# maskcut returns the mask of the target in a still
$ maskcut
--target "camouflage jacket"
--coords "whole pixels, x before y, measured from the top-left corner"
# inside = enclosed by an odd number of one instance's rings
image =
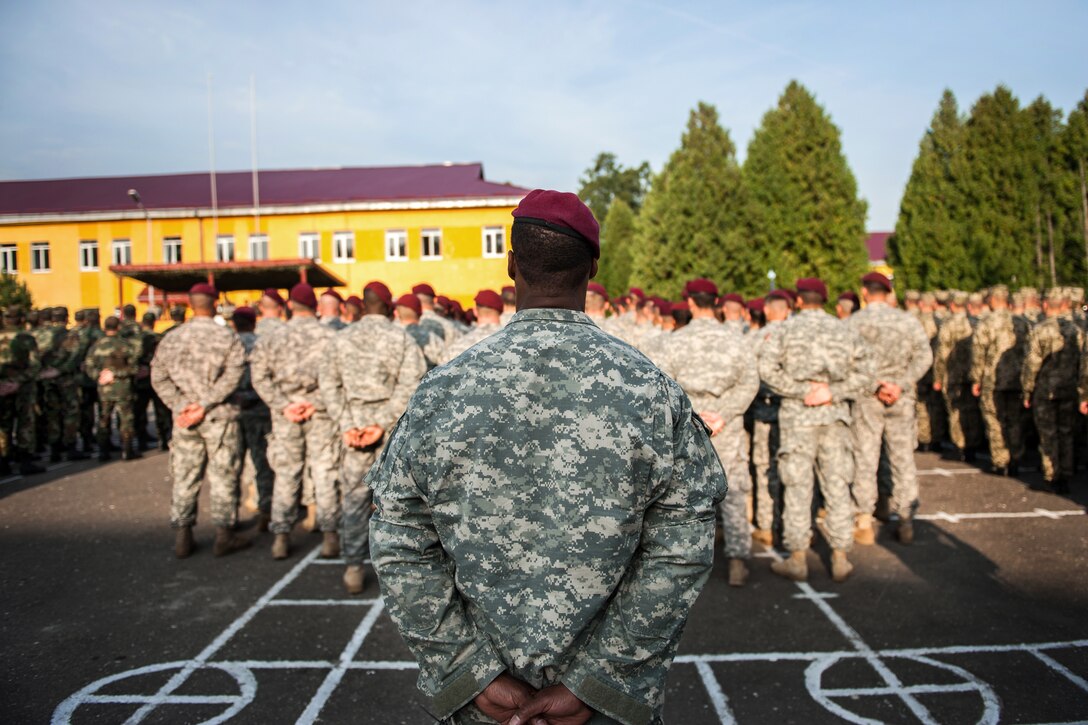
[[[36,342],[34,336],[25,331],[9,328],[0,329],[0,381],[16,382],[22,384],[32,382],[36,380],[41,370],[41,365]]]
[[[75,328],[79,345],[76,354],[76,358],[75,367],[81,370],[87,354],[93,344],[106,335],[100,327],[91,325]],[[97,383],[84,373],[79,378],[80,384],[85,387],[94,387]]]
[[[338,315],[334,317],[323,317],[319,319],[320,324],[330,329],[334,332],[338,332],[346,328],[347,324],[342,321]]]
[[[445,349],[445,344],[442,337],[434,331],[432,327],[416,323],[403,326],[404,331],[411,337],[422,350],[429,370],[441,363]]]
[[[497,324],[482,324],[447,344],[441,359],[442,363],[448,362],[473,346],[503,328]]]
[[[85,373],[93,380],[97,381],[99,374],[106,369],[110,369],[117,380],[131,380],[136,376],[141,351],[138,339],[123,337],[119,334],[113,336],[108,335],[94,343],[88,352],[83,364]]]
[[[758,391],[750,409],[754,420],[761,422],[777,422],[781,399],[762,379]],[[779,321],[774,321],[759,329],[750,328],[745,338],[754,357],[758,372],[758,362],[765,340],[783,323]]]
[[[679,384],[688,396],[696,413],[712,412],[722,416],[726,421],[743,415],[756,395],[760,383],[754,356],[743,336],[715,319],[697,318],[673,334],[669,345],[661,349],[659,367]]]
[[[261,317],[256,324],[255,333],[260,337],[264,337],[285,329],[286,322],[278,318],[267,318]]]
[[[1048,317],[1033,328],[1030,335],[1021,378],[1021,385],[1025,398],[1030,398],[1033,394],[1047,400],[1063,400],[1077,398],[1082,356],[1084,351],[1084,334],[1069,314],[1064,314],[1054,317]]]
[[[270,415],[269,408],[257,393],[252,384],[251,367],[251,357],[259,336],[253,332],[243,332],[238,334],[245,351],[245,362],[243,375],[234,394],[234,402],[239,406],[242,416],[248,419],[255,418],[264,418]]]
[[[919,312],[918,318],[924,329],[929,340],[929,344],[934,362],[935,362],[939,331],[939,326],[937,316],[932,312]],[[931,392],[933,380],[933,366],[931,366],[919,381],[918,388],[920,392]]]
[[[52,323],[47,325],[43,325],[41,329],[45,331],[37,341],[42,368],[54,368],[63,374],[72,372],[70,363],[75,354],[75,348],[68,344],[69,330],[61,323]]]
[[[329,417],[339,425],[341,434],[351,429],[377,425],[389,432],[404,411],[413,392],[426,371],[426,363],[420,348],[404,330],[382,315],[366,315],[333,338],[322,359],[319,370],[320,391]]]
[[[706,431],[680,387],[634,349],[605,334],[582,313],[557,308],[520,310],[506,327],[424,378],[368,480],[375,492],[371,552],[390,613],[420,664],[419,687],[432,697],[440,718],[458,711],[503,670],[537,688],[563,682],[591,708],[624,723],[647,723],[659,717],[667,672],[690,608],[706,580],[712,563],[715,505],[725,494],[725,476]]]
[[[975,330],[972,343],[971,382],[989,390],[1021,390],[1020,380],[1031,327],[1024,318],[1013,314],[1007,309],[993,311]]]
[[[250,358],[252,385],[274,415],[281,415],[284,408],[295,402],[310,402],[318,412],[325,412],[324,400],[318,389],[319,369],[328,345],[337,332],[330,325],[321,323],[315,317],[295,315],[282,331],[267,337],[259,337]]]
[[[970,384],[971,368],[972,336],[974,332],[970,318],[964,311],[946,316],[940,327],[937,350],[934,361],[934,382],[941,384],[942,388],[958,385]]]
[[[122,320],[119,332],[120,337],[131,339],[141,337],[142,329],[138,322],[131,320]]]
[[[875,372],[871,353],[858,334],[845,324],[822,310],[802,310],[775,328],[762,344],[758,362],[759,376],[771,390],[782,397],[778,419],[783,425],[814,426],[851,421],[849,402],[875,390]],[[828,383],[832,396],[832,404],[812,407],[805,406],[803,402],[813,382]]]
[[[902,398],[892,407],[913,406],[916,399],[917,384],[933,364],[933,355],[929,339],[921,322],[909,313],[892,307],[884,302],[873,302],[846,319],[847,325],[857,333],[867,345],[872,355],[875,375],[877,383],[886,382],[898,385],[902,390]]]
[[[197,403],[205,409],[206,418],[210,420],[229,420],[237,417],[238,409],[231,399],[244,372],[245,352],[240,339],[232,330],[215,322],[212,318],[194,317],[169,334],[164,336],[157,347],[151,366],[151,380],[154,389],[164,403],[176,414],[191,403]]]
[[[458,331],[451,320],[442,317],[432,310],[424,310],[420,318],[420,324],[428,328],[440,336],[447,345],[456,339],[459,335]]]

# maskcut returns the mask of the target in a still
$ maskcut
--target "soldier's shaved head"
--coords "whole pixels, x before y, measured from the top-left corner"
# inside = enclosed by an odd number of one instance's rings
[[[597,268],[590,247],[583,240],[537,225],[519,224],[514,226],[511,238],[512,256],[518,274],[522,280],[535,294],[546,297],[568,295],[580,286],[584,288]]]

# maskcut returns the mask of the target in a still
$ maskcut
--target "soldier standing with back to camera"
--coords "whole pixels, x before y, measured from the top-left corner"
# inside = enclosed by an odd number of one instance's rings
[[[34,438],[34,404],[38,377],[41,365],[34,337],[23,329],[25,319],[23,311],[15,306],[10,306],[3,313],[3,327],[0,331],[0,475],[9,475],[12,471],[11,463],[16,461],[20,475],[31,475],[45,471],[31,460]]]
[[[122,337],[121,332],[122,323],[118,318],[111,316],[104,323],[104,337],[96,342],[89,350],[84,363],[84,371],[98,386],[99,413],[97,433],[99,461],[110,461],[110,442],[113,414],[117,412],[122,461],[141,457],[136,449],[134,405],[135,396],[134,383],[142,350],[140,340],[134,337]]]
[[[252,308],[245,306],[234,309],[232,316],[232,322],[245,350],[246,358],[245,371],[233,398],[240,410],[239,422],[240,426],[243,464],[242,468],[247,490],[246,498],[254,504],[259,514],[258,531],[267,531],[271,521],[271,503],[275,477],[268,460],[268,442],[272,428],[270,410],[253,388],[250,365],[250,359],[258,339],[254,329],[256,325],[256,314]],[[252,470],[252,480],[247,472]],[[253,487],[256,495],[252,496]]]
[[[952,293],[950,301],[950,313],[941,324],[938,336],[938,346],[934,361],[934,390],[943,394],[948,412],[948,424],[951,437],[960,461],[974,462],[979,441],[980,418],[977,401],[971,390],[971,372],[972,336],[974,332],[973,320],[967,314],[968,293],[957,291]]]

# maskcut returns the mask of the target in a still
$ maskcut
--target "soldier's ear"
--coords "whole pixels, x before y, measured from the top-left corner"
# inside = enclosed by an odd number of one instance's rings
[[[598,272],[599,265],[597,259],[593,259],[592,262],[589,276],[589,280],[595,278]]]
[[[507,250],[507,274],[510,279],[516,281],[517,267],[515,259],[512,250]]]

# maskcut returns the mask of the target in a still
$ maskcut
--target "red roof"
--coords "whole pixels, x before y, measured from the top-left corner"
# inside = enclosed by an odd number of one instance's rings
[[[259,171],[259,195],[262,206],[379,201],[448,199],[511,196],[524,196],[528,189],[484,180],[482,163],[419,166],[270,170]],[[137,207],[127,193],[136,188],[147,209],[211,208],[210,178],[208,172],[146,176],[104,177],[0,182],[0,215],[77,212],[132,211]],[[249,207],[253,205],[251,171],[216,173],[218,208]]]
[[[866,245],[870,262],[875,262],[882,261],[887,259],[887,241],[893,233],[891,232],[870,232],[867,236],[866,241]]]

